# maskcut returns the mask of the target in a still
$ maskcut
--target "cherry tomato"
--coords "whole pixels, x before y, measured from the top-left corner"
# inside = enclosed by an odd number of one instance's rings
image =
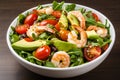
[[[103,49],[101,50],[106,51],[109,46],[107,43],[106,45],[101,48]]]
[[[101,48],[98,46],[94,46],[92,47],[88,47],[84,48],[84,55],[87,60],[90,61],[95,59],[101,55]]]
[[[59,21],[51,19],[48,19],[46,20],[41,21],[39,25],[42,26],[44,26],[48,24],[55,25],[57,25],[55,24]]]
[[[27,24],[32,25],[33,24],[36,19],[37,21],[37,16],[38,18],[37,14],[31,13],[33,14],[29,14],[25,19],[24,24]]]
[[[27,40],[25,41],[30,42],[34,41],[30,38],[24,38],[24,40]]]
[[[29,27],[29,25],[27,24],[23,24],[25,25],[19,25],[15,27],[15,31],[19,34],[23,34],[26,33],[26,32]]]
[[[67,40],[69,31],[67,30],[62,29],[61,31],[60,29],[59,35],[62,40],[66,41]]]
[[[53,11],[52,15],[56,17],[56,18],[60,18],[60,17],[62,13],[59,11]]]
[[[96,21],[100,21],[99,20],[98,16],[94,13],[92,13],[92,15]]]
[[[40,60],[44,60],[50,55],[51,51],[50,47],[46,45],[45,45],[41,47],[40,47],[35,51],[34,56]]]
[[[38,11],[35,9],[33,9],[32,12],[33,14],[37,14],[38,16]]]
[[[60,26],[58,22],[55,26],[55,29],[58,31],[60,31]]]

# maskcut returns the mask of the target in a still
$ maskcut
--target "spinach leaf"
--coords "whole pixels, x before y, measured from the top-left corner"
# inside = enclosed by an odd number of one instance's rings
[[[70,11],[74,10],[76,6],[74,3],[69,5],[68,4],[65,8],[65,11],[69,12]]]
[[[56,2],[58,1],[53,1],[52,6],[54,10],[62,10],[62,7],[64,3],[64,1],[63,1],[60,3]]]

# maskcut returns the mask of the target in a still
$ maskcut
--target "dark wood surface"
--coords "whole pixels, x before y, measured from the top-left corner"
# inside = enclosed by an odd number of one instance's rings
[[[26,10],[33,7],[38,5],[39,4],[43,4],[50,3],[53,1],[47,0],[0,0],[0,80],[44,80],[48,79],[55,80],[57,79],[42,76],[34,73],[28,70],[19,64],[11,54],[7,46],[6,39],[6,32],[8,28],[8,27],[12,21],[17,15]],[[114,26],[116,31],[116,41],[114,46],[110,54],[109,55],[102,64],[101,63],[98,67],[91,71],[87,73],[80,76],[75,77],[71,78],[66,78],[69,80],[115,80],[120,79],[120,42],[120,0],[65,0],[65,2],[68,2],[80,4],[93,8],[99,11],[105,15],[110,19]],[[58,0],[60,1],[62,0]]]

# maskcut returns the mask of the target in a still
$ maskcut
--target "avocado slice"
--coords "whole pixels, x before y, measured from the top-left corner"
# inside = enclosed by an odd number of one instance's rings
[[[41,40],[37,40],[35,41],[29,42],[23,39],[21,40],[20,40],[12,44],[12,47],[17,50],[31,51],[32,51],[41,46],[46,44],[46,41]]]
[[[76,48],[78,47],[74,44],[67,42],[56,39],[58,38],[53,38],[52,41],[54,46],[60,51],[68,51],[74,48]]]
[[[71,24],[72,25],[74,25],[79,26],[79,22],[77,18],[73,15],[72,14],[68,14],[68,16],[67,17]]]
[[[86,31],[88,39],[95,39],[99,38],[99,35],[93,30],[89,31]]]
[[[60,24],[61,28],[66,29],[68,28],[68,21],[66,16],[63,11],[62,14],[60,18],[58,23]]]

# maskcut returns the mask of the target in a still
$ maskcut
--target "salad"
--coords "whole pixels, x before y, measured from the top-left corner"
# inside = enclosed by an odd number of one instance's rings
[[[53,1],[52,5],[50,6],[45,6],[39,5],[31,11],[29,11],[25,14],[19,14],[17,21],[16,26],[11,26],[11,28],[10,39],[12,48],[23,58],[28,61],[35,64],[42,66],[57,68],[63,68],[76,66],[81,65],[87,62],[89,62],[97,58],[105,52],[109,46],[110,42],[111,42],[109,29],[110,27],[108,24],[107,19],[105,23],[102,23],[102,22],[96,13],[89,11],[84,8],[76,8],[76,4],[72,3],[70,4],[64,5],[64,1],[58,3],[57,1]]]

